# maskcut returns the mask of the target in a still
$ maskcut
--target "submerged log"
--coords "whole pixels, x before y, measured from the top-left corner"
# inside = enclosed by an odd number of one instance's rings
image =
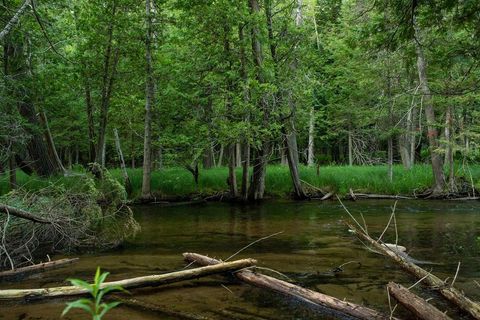
[[[324,294],[300,287],[291,283],[268,276],[255,273],[249,270],[242,270],[234,274],[238,279],[251,285],[272,290],[285,295],[291,296],[297,299],[308,302],[314,305],[326,308],[338,314],[359,319],[389,319],[389,317],[374,310],[352,303],[341,300]],[[195,262],[201,265],[216,265],[223,262],[218,260],[205,256],[194,253],[184,253],[183,255],[186,261]]]
[[[189,280],[204,276],[236,270],[254,265],[256,261],[252,259],[244,259],[231,262],[227,262],[216,265],[197,268],[180,271],[158,275],[152,275],[127,279],[116,281],[103,283],[102,288],[110,286],[121,286],[125,289],[130,289],[142,287],[155,286],[163,285],[185,280]],[[61,287],[57,287],[33,289],[14,289],[0,290],[0,300],[19,299],[38,299],[59,297],[66,296],[80,295],[88,293],[86,289],[74,286],[65,286]]]
[[[377,250],[397,263],[404,269],[419,279],[423,279],[424,282],[434,289],[438,290],[441,295],[454,304],[471,315],[474,319],[480,319],[480,305],[467,297],[461,292],[455,288],[447,284],[439,278],[423,269],[396,252],[376,241],[369,236],[355,228],[352,224],[347,223],[348,227],[358,236],[372,245]]]
[[[396,200],[404,199],[408,200],[409,199],[414,199],[416,198],[406,196],[394,195],[373,194],[357,193],[355,193],[354,195],[356,199],[360,198],[369,199],[398,199]],[[353,195],[353,190],[352,193]]]
[[[420,319],[425,320],[450,320],[451,318],[426,301],[420,297],[411,292],[406,288],[400,285],[393,282],[390,282],[387,286],[388,292],[402,305],[407,309],[411,311],[414,315]]]
[[[79,260],[78,258],[66,258],[37,264],[11,270],[0,272],[0,280],[21,276],[24,276],[28,274],[34,273],[38,273],[43,272],[47,270],[62,267],[68,265],[75,262]]]

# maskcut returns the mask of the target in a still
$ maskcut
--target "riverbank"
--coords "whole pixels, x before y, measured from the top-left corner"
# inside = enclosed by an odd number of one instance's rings
[[[393,195],[414,196],[424,193],[432,184],[432,174],[430,165],[415,165],[411,170],[406,170],[399,165],[393,167],[393,182],[389,181],[387,174],[388,170],[387,166],[321,166],[317,175],[317,168],[301,166],[300,171],[301,179],[305,182],[306,188],[315,189],[321,189],[324,193],[331,192],[341,195],[347,195],[351,189],[358,193]],[[228,168],[223,167],[200,170],[198,185],[195,185],[192,175],[185,168],[173,167],[153,171],[152,176],[152,191],[156,197],[160,198],[186,200],[211,196],[228,191],[227,179],[228,175]],[[267,168],[266,185],[266,195],[275,198],[289,198],[292,191],[289,169],[285,166],[274,165]],[[29,191],[36,191],[51,185],[58,185],[71,186],[78,182],[79,176],[73,176],[44,179],[27,175],[19,171],[17,175],[18,185]],[[476,188],[480,189],[480,165],[466,167],[457,167],[457,178],[471,189],[472,181]],[[127,169],[132,185],[132,191],[129,198],[133,200],[138,198],[141,192],[142,176],[142,169]],[[8,178],[5,174],[0,179],[0,195],[8,192]],[[111,176],[121,182],[123,179],[120,169],[110,169]],[[241,178],[241,170],[239,167],[236,173],[239,182]],[[81,169],[77,170],[81,174]]]

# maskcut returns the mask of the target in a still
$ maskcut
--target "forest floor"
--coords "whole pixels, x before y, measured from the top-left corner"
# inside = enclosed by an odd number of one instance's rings
[[[347,195],[350,189],[360,193],[413,196],[421,194],[431,186],[433,181],[431,167],[427,165],[420,164],[407,171],[401,164],[393,167],[393,182],[389,181],[387,174],[388,170],[387,166],[321,166],[317,172],[317,168],[301,166],[300,171],[301,179],[308,184],[325,192],[333,192],[340,195]],[[228,173],[228,168],[222,167],[200,170],[198,187],[194,183],[193,177],[186,169],[179,167],[173,167],[153,171],[152,176],[152,192],[158,197],[164,197],[170,199],[191,199],[211,196],[228,191],[227,179]],[[271,197],[279,198],[291,196],[292,188],[288,166],[272,165],[267,168],[266,187],[266,194]],[[19,171],[17,175],[18,185],[29,191],[36,191],[53,184],[58,185],[70,186],[78,182],[79,177],[74,176],[45,179],[27,175]],[[475,185],[476,190],[480,189],[480,165],[472,165],[467,167],[457,166],[456,179],[468,187]],[[127,169],[132,185],[131,199],[135,199],[140,195],[142,180],[142,169]],[[0,195],[8,192],[8,176],[0,174]],[[123,180],[120,169],[110,169],[111,175],[119,181]],[[241,180],[241,167],[236,172],[239,185]]]

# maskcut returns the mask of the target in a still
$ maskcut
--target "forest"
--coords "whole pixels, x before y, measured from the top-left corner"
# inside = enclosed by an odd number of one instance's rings
[[[0,307],[0,319],[48,319],[60,317],[66,299],[65,318],[82,319],[79,309],[89,312],[94,320],[105,318],[172,319],[312,319],[320,318],[387,319],[416,317],[420,319],[480,318],[480,275],[474,266],[480,264],[480,219],[477,215],[480,196],[480,2],[475,0],[109,0],[0,0],[0,300],[8,301],[11,309]],[[211,299],[205,304],[196,302],[177,282],[206,276],[213,280],[195,280],[195,289]],[[389,264],[369,290],[364,288],[376,265]],[[212,312],[216,299],[226,294],[237,295],[221,311]],[[123,291],[131,288],[163,286],[174,289],[148,294],[146,289],[135,289],[135,299]],[[258,289],[244,289],[242,282],[277,292],[269,295]],[[308,301],[322,310],[294,305],[293,300]],[[423,289],[401,272],[402,268],[423,283]],[[199,267],[185,269],[178,257],[183,252],[184,260]],[[65,297],[87,294],[92,297],[71,302]],[[299,261],[298,271],[286,257],[289,253]],[[186,293],[188,307],[175,305]],[[428,297],[433,287],[437,292],[432,305]],[[93,284],[83,281],[97,270]],[[33,297],[44,302],[37,304],[24,303]],[[240,260],[227,261],[247,249]],[[227,278],[209,276],[220,273],[234,275]],[[327,271],[310,270],[312,263]],[[116,280],[108,283],[106,269]],[[401,304],[397,313],[390,300]],[[38,282],[40,272],[49,280]],[[290,311],[281,316],[277,307]],[[396,268],[390,278],[388,268]]]

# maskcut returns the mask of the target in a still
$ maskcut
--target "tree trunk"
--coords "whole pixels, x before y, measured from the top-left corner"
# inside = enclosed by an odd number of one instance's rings
[[[50,156],[56,161],[56,165],[59,169],[61,172],[65,173],[66,171],[62,164],[62,162],[59,156],[54,143],[49,126],[47,118],[44,112],[40,112],[39,115],[40,120],[45,131],[45,138],[49,152]]]
[[[249,179],[249,174],[250,152],[250,146],[248,142],[244,144],[243,149],[242,175],[241,194],[243,200],[246,201],[248,198]]]
[[[307,165],[309,166],[313,166],[315,162],[314,151],[314,142],[315,122],[315,109],[313,105],[312,105],[310,109],[309,118],[308,142],[308,152]]]
[[[96,153],[96,157],[95,161],[100,164],[104,164],[104,157],[106,137],[106,131],[108,119],[108,112],[114,79],[116,74],[116,69],[119,58],[119,52],[118,48],[114,50],[113,62],[111,62],[112,56],[113,35],[114,29],[116,9],[117,9],[116,2],[115,0],[113,2],[109,26],[107,32],[107,37],[108,37],[104,60],[103,78],[101,98],[100,120]]]
[[[438,131],[436,127],[436,121],[434,109],[426,71],[427,65],[421,43],[420,44],[421,34],[420,29],[414,16],[415,41],[414,39],[417,57],[417,66],[420,85],[423,97],[423,102],[427,124],[428,133],[427,134],[431,158],[431,162],[434,179],[434,185],[432,189],[432,195],[438,195],[443,193],[445,189],[445,178],[443,170],[443,162],[441,156],[437,150],[439,146],[438,137]]]
[[[449,106],[446,113],[446,118],[445,137],[447,142],[446,159],[448,164],[449,172],[449,179],[448,183],[450,192],[456,192],[455,176],[454,163],[454,158],[453,145],[454,141],[453,134],[454,136],[453,127],[453,107]]]
[[[0,272],[0,280],[9,279],[21,277],[34,273],[40,273],[45,271],[50,270],[69,265],[79,260],[78,258],[65,258],[63,259],[55,260],[37,264],[32,265],[25,267],[17,268],[17,269]]]
[[[145,114],[145,128],[144,141],[143,164],[142,198],[147,199],[151,198],[151,171],[152,163],[151,158],[152,154],[151,150],[152,138],[151,128],[152,118],[151,110],[154,103],[154,95],[155,93],[152,63],[152,55],[151,51],[152,39],[152,16],[151,7],[152,5],[151,0],[146,0],[146,23],[147,27],[146,38],[146,91]]]
[[[217,167],[221,167],[223,162],[224,149],[224,145],[222,144],[221,143],[219,153],[218,160],[216,164]]]
[[[235,170],[235,161],[236,145],[234,144],[230,144],[229,149],[229,164],[228,162],[229,171],[228,182],[230,191],[230,195],[234,198],[238,196],[238,192],[236,175]]]
[[[121,147],[120,139],[118,133],[118,131],[115,127],[114,131],[115,143],[117,151],[124,180],[124,186],[128,196],[129,195],[131,194],[132,188],[131,184],[126,167],[123,154]]]
[[[16,12],[14,15],[8,22],[4,28],[0,33],[0,42],[3,40],[18,23],[20,19],[20,18],[29,6],[30,6],[31,0],[25,0],[22,5]]]
[[[353,166],[353,146],[352,137],[352,133],[351,129],[349,129],[348,134],[348,156],[349,166]]]
[[[249,189],[249,200],[260,200],[264,197],[267,160],[269,155],[270,145],[267,138],[261,137],[261,143],[255,152],[254,167],[251,182]],[[257,19],[254,19],[251,25],[251,40],[253,61],[255,66],[257,81],[261,84],[265,83],[265,79],[263,67],[263,52],[262,45],[260,41],[260,33]],[[269,124],[269,112],[267,102],[265,96],[261,96],[259,103],[259,107],[263,113],[263,125],[267,128]],[[258,0],[249,0],[250,15],[257,18],[260,12],[260,8]]]
[[[287,156],[291,177],[294,189],[294,197],[298,200],[302,200],[307,198],[302,186],[298,166],[298,156],[295,160],[295,154],[298,155],[298,152],[296,148],[296,136],[292,133],[286,135],[287,152]]]
[[[236,148],[235,153],[236,151],[235,158],[235,165],[237,168],[241,167],[242,160],[241,155],[241,146],[240,142],[237,142],[236,144]]]
[[[86,108],[88,128],[89,148],[89,161],[94,162],[96,158],[95,138],[94,115],[94,106],[92,102],[91,95],[91,88],[90,79],[85,75],[84,83],[85,97]]]

